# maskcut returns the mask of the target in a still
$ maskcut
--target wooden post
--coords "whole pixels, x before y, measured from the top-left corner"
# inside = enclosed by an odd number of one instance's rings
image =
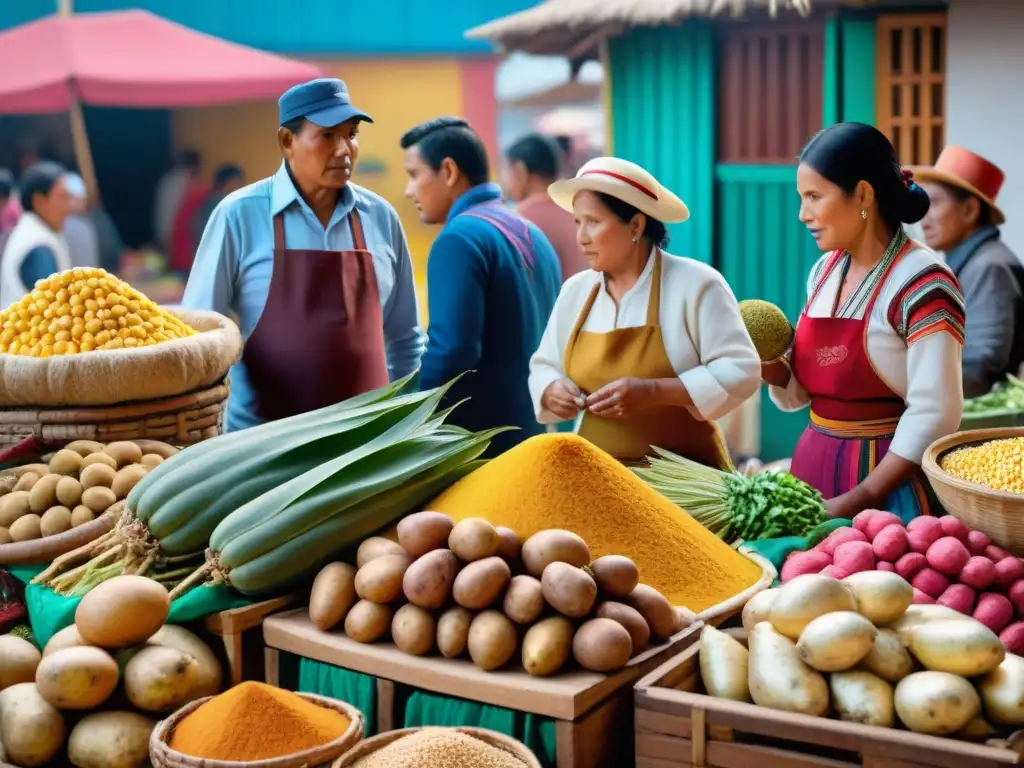
[[[72,82],[72,101],[69,107],[69,118],[74,150],[81,175],[86,185],[88,199],[97,206],[101,202],[92,154],[86,129],[82,105],[78,95],[76,86]],[[57,0],[57,15],[69,19],[73,14],[73,0]]]

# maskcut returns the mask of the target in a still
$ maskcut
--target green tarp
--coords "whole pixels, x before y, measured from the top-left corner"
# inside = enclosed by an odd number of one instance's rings
[[[39,646],[43,647],[54,634],[73,623],[76,609],[81,598],[60,596],[45,586],[29,583],[36,575],[44,570],[46,566],[8,566],[7,571],[26,584],[25,601],[33,633]],[[172,603],[167,623],[182,624],[199,619],[216,612],[250,605],[252,602],[226,586],[210,586],[196,587]]]
[[[743,548],[748,549],[760,555],[771,562],[779,573],[786,558],[794,551],[803,551],[811,548],[816,545],[833,531],[839,528],[852,526],[852,521],[845,519],[832,519],[823,523],[814,529],[805,537],[798,537],[794,536],[748,542],[744,542]]]

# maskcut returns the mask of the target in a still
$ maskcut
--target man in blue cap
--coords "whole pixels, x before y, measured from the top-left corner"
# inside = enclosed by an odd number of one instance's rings
[[[199,244],[182,305],[237,315],[245,342],[242,357],[231,371],[232,390],[227,413],[227,430],[234,430],[324,407],[381,386],[418,368],[425,341],[419,325],[413,270],[404,232],[395,209],[381,197],[350,182],[358,157],[359,125],[373,120],[353,104],[344,81],[324,78],[293,87],[280,97],[278,141],[285,161],[276,174],[229,194],[213,211]]]

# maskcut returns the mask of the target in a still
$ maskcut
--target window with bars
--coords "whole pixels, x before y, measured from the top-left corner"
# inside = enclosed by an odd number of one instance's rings
[[[907,165],[934,163],[944,146],[945,126],[946,13],[930,13],[924,14],[880,16],[877,23],[876,120],[878,128],[887,134],[897,150],[901,163]]]
[[[718,126],[718,162],[728,164],[793,164],[805,142],[822,127],[824,28],[820,23],[809,22],[802,24],[729,24],[720,26],[718,37],[718,102],[720,106]]]

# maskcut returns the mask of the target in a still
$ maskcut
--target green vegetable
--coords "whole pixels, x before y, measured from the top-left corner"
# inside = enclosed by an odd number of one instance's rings
[[[1002,412],[1024,412],[1024,381],[1011,374],[1007,374],[1007,380],[996,385],[990,393],[973,398],[965,399],[963,409],[963,415],[990,415]]]
[[[818,491],[786,472],[771,470],[747,476],[736,473],[729,473],[702,465],[655,446],[656,457],[649,457],[650,468],[633,468],[636,475],[725,541],[765,539],[792,535],[803,536],[827,519],[824,500]]]

